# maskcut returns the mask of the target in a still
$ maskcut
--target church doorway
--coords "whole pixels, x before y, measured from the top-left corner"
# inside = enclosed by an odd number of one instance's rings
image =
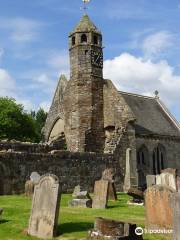
[[[153,152],[153,174],[155,175],[160,174],[162,169],[164,169],[165,158],[166,154],[165,153],[165,148],[161,145],[157,145],[159,146],[155,148]]]

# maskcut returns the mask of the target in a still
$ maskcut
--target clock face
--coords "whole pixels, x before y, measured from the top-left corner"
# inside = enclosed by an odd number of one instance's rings
[[[93,65],[100,68],[103,68],[103,54],[100,50],[100,52],[92,50],[91,51],[91,60]]]

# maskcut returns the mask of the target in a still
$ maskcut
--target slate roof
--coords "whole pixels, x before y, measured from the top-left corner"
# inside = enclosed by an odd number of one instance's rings
[[[159,99],[160,98],[149,97],[136,94],[133,94],[125,92],[119,92],[124,98],[126,102],[129,106],[133,112],[136,118],[135,126],[136,134],[145,135],[158,135],[169,136],[180,137],[180,126],[179,124],[171,114],[165,106]]]
[[[91,32],[91,31],[95,32],[99,34],[101,34],[101,33],[98,29],[90,19],[88,15],[86,14],[84,15],[83,15],[80,21],[74,29],[73,32]],[[70,36],[72,33],[71,31]]]

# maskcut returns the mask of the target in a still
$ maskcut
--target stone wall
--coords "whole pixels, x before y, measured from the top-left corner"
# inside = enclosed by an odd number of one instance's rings
[[[122,178],[120,166],[118,161],[111,155],[106,154],[106,155],[91,153],[71,153],[67,151],[57,151],[53,154],[31,153],[23,152],[25,153],[15,152],[11,153],[3,152],[0,153],[0,194],[5,194],[24,193],[24,188],[25,182],[29,179],[31,172],[36,171],[40,174],[50,173],[54,174],[58,176],[60,180],[62,189],[65,192],[72,192],[74,187],[78,184],[82,185],[86,188],[91,191],[93,190],[94,182],[101,178],[101,174],[103,170],[108,167],[113,167],[115,170],[115,174],[116,184],[117,190],[122,190]]]

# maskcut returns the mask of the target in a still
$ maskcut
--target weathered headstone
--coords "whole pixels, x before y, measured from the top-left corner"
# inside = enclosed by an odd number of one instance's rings
[[[172,168],[167,168],[162,170],[161,169],[161,173],[168,173],[173,174],[176,178],[177,170],[178,169]]]
[[[180,176],[177,176],[176,181],[177,191],[180,192]]]
[[[109,219],[102,218],[98,217],[95,221],[94,228],[90,233],[90,238],[93,239],[115,239],[138,240],[143,239],[142,236],[138,236],[135,234],[136,224],[127,223],[113,220]]]
[[[92,207],[92,200],[90,199],[74,199],[69,202],[69,206],[73,207],[77,207],[90,208]]]
[[[102,174],[102,180],[107,180],[111,182],[115,181],[114,180],[114,172],[113,168],[108,168],[104,170]]]
[[[79,194],[79,191],[80,193],[82,189],[80,185],[76,185],[78,186],[75,186],[72,196],[72,197],[76,198],[77,194]]]
[[[148,188],[145,192],[145,201],[146,221],[146,228],[149,229],[159,228],[158,229],[164,228],[171,229],[172,227],[172,208],[171,197],[175,190],[167,186],[159,185],[155,185],[153,186]]]
[[[58,221],[59,209],[60,200],[60,196],[59,181],[57,176],[48,174],[41,177],[37,185],[35,185],[34,193],[33,198],[31,214],[29,222],[28,234],[39,238],[46,239],[52,238],[56,233],[56,229]]]
[[[172,188],[176,191],[177,190],[176,183],[176,179],[174,175],[174,174],[166,172],[161,173],[160,175],[156,175],[156,185],[163,185],[168,186]]]
[[[85,207],[91,208],[92,206],[92,200],[88,192],[86,191],[82,191],[80,192],[76,192],[76,194],[73,194],[75,197],[76,198],[70,201],[69,202],[69,206],[74,207],[83,207],[87,208]]]
[[[102,178],[100,179],[109,181],[108,199],[111,200],[117,200],[117,195],[114,181],[115,175],[114,177],[114,172],[113,168],[108,168],[104,170],[102,174]]]
[[[35,184],[30,180],[27,180],[25,184],[25,196],[30,197],[32,197],[34,192],[34,188]]]
[[[30,180],[35,184],[37,184],[39,181],[41,176],[36,172],[32,172],[30,176]]]
[[[152,186],[156,184],[156,176],[154,175],[148,175],[146,176],[147,188]]]
[[[93,199],[92,208],[103,209],[107,207],[108,195],[109,181],[105,180],[100,180],[95,182],[94,191],[94,195]]]
[[[173,208],[173,240],[180,240],[180,193],[175,193],[173,196],[173,204],[172,202]]]

